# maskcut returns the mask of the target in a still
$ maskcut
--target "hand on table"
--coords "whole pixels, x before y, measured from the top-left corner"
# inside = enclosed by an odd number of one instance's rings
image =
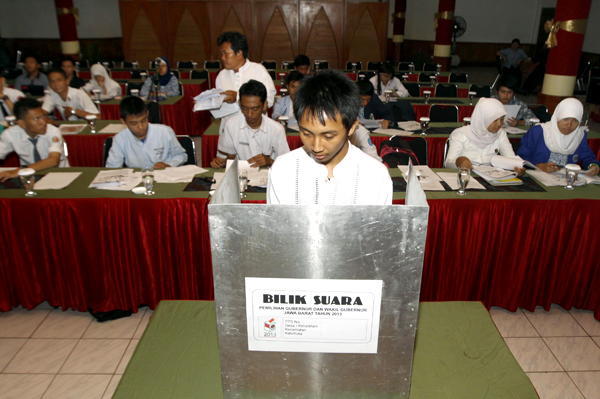
[[[211,167],[214,168],[224,168],[226,165],[226,159],[218,157],[217,157],[213,159],[213,160],[210,164]]]
[[[462,157],[457,158],[456,162],[455,162],[457,167],[460,168],[474,169],[473,168],[473,166],[470,160],[466,157],[462,156]]]
[[[155,169],[164,169],[168,167],[170,167],[171,166],[163,162],[158,162],[152,167]]]
[[[253,157],[249,159],[248,160],[248,164],[249,163],[251,167],[256,168],[263,166],[268,166],[272,165],[273,161],[271,158],[262,154]]]
[[[9,179],[13,178],[18,177],[18,167],[17,169],[8,171],[0,172],[0,182],[4,182]]]
[[[524,175],[526,171],[526,169],[524,167],[522,168],[515,167],[514,170],[517,174],[518,177],[520,177]]]
[[[596,176],[599,174],[600,170],[600,168],[595,164],[594,164],[588,169],[587,174],[589,176]]]
[[[548,173],[552,173],[558,171],[560,168],[553,162],[550,162],[546,163],[540,163],[536,165],[539,169],[543,171]]]

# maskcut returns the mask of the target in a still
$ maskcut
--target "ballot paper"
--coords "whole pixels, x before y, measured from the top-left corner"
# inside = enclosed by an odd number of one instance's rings
[[[195,165],[186,165],[178,167],[171,167],[160,170],[155,170],[154,173],[155,183],[188,183],[192,181],[195,175],[207,172],[208,170],[199,167]]]
[[[75,180],[83,172],[49,172],[38,181],[34,185],[34,190],[52,190],[61,189],[65,188]]]
[[[431,170],[429,166],[425,165],[413,165],[413,169],[415,173],[421,182],[425,181],[438,182],[442,180],[433,170]],[[398,167],[401,171],[405,180],[407,180],[408,172],[408,165],[398,165]]]
[[[473,171],[480,176],[486,180],[490,181],[491,180],[502,180],[514,178],[517,174],[513,171],[509,171],[491,166],[483,166],[482,165],[474,167]]]
[[[530,169],[538,170],[537,166],[528,161],[524,160],[520,156],[512,157],[507,157],[499,155],[494,155],[491,160],[491,164],[493,167],[500,168],[511,171],[514,171],[514,167],[522,168],[524,167]]]
[[[457,172],[437,172],[438,176],[445,182],[449,185],[452,190],[458,190]],[[476,189],[485,190],[484,186],[472,176],[471,177],[467,185],[467,190],[474,190]]]
[[[413,131],[420,130],[421,128],[420,123],[415,121],[406,121],[402,122],[398,122],[397,125],[398,128],[407,131]]]
[[[238,172],[242,170],[246,170],[248,177],[248,185],[256,187],[266,187],[268,182],[268,169],[266,168],[260,169],[251,167],[248,161],[238,161]],[[227,163],[226,170],[228,170],[234,160],[228,160]]]
[[[63,135],[77,134],[79,133],[88,125],[84,123],[85,124],[63,124],[59,126],[59,130],[62,136]]]
[[[381,126],[380,122],[384,121],[382,120],[377,120],[367,119],[361,118],[360,120],[359,118],[359,123],[361,123],[365,128],[369,129],[373,129],[380,128]]]
[[[128,191],[140,184],[142,180],[141,172],[133,172],[133,169],[113,169],[111,170],[105,170],[99,171],[97,175],[87,188],[91,188],[118,191]]]
[[[504,105],[505,110],[507,113],[505,117],[505,121],[506,121],[511,118],[516,118],[519,111],[521,107],[520,105]]]
[[[503,125],[502,127],[506,133],[511,134],[524,134],[528,131],[526,129],[522,129],[518,127],[515,127],[507,125]]]
[[[107,134],[118,133],[127,128],[125,125],[121,124],[109,124],[103,128],[97,133],[103,134]]]
[[[236,113],[240,110],[238,102],[231,104],[224,102],[226,95],[220,93],[224,92],[220,89],[213,89],[202,92],[194,98],[195,103],[193,111],[211,110],[210,111],[214,118],[221,118]]]
[[[410,136],[414,134],[414,133],[409,131],[398,129],[387,129],[379,128],[371,132],[381,134],[393,136]]]

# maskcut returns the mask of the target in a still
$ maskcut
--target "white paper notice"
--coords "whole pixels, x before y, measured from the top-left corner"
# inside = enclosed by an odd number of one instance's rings
[[[254,351],[336,353],[377,353],[383,280],[335,280],[256,278],[246,277],[245,282],[248,339],[248,349]]]
[[[452,190],[458,190],[458,186],[457,173],[445,172],[438,172],[437,174],[449,185]],[[467,185],[467,190],[473,190],[477,189],[481,190],[485,190],[484,186],[472,176],[471,177]]]
[[[37,190],[60,189],[66,188],[70,184],[83,172],[50,172],[34,184],[34,189]]]

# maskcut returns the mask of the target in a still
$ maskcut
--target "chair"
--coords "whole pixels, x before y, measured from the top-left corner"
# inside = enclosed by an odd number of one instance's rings
[[[106,161],[108,157],[109,151],[112,145],[113,137],[111,136],[112,137],[107,137],[104,142],[103,149],[103,154],[102,167],[106,167]]]
[[[464,73],[451,73],[449,77],[449,82],[452,83],[468,83],[468,74]]]
[[[443,167],[446,168],[446,163],[447,153],[449,149],[449,139],[447,139],[444,146],[443,159]]]
[[[154,70],[155,68],[156,70],[156,65],[155,61],[150,61],[149,64],[149,68]]]
[[[588,86],[586,98],[586,103],[593,104],[600,104],[600,78],[595,77],[591,77],[588,83]]]
[[[121,67],[125,69],[133,69],[138,67],[138,61],[124,61],[121,63]]]
[[[478,86],[473,84],[469,86],[469,91],[472,91],[476,93],[475,97],[478,98],[484,97],[486,98],[490,98],[491,96],[491,87],[487,85]]]
[[[13,80],[15,79],[22,74],[23,74],[23,70],[19,69],[20,68],[17,68],[13,69],[6,69],[3,71],[4,75],[7,80]]]
[[[398,71],[409,71],[409,65],[411,64],[415,65],[414,64],[413,62],[399,62],[398,67]]]
[[[577,77],[576,82],[577,89],[580,91],[583,91],[586,77],[591,71],[591,67],[592,61],[588,61],[588,62],[585,67],[582,71]]]
[[[412,140],[407,142],[411,149],[416,156],[418,160],[420,165],[428,165],[428,147],[427,140],[423,137],[417,137]]]
[[[459,111],[457,105],[443,105],[433,104],[430,108],[429,113],[429,117],[431,122],[459,122]]]
[[[137,70],[132,70],[131,73],[130,78],[133,79],[141,79],[141,71]]]
[[[326,60],[315,60],[313,69],[317,70],[316,66],[317,62],[319,64],[319,68],[317,68],[321,70],[328,69],[328,61]]]
[[[177,68],[180,69],[192,69],[194,68],[194,64],[193,61],[189,60],[191,61],[178,61],[177,64]]]
[[[216,60],[210,60],[204,62],[204,69],[221,69],[221,66],[220,61]]]
[[[208,79],[209,77],[208,71],[204,70],[197,71],[199,70],[193,70],[190,75],[190,79]]]
[[[420,90],[420,86],[418,83],[414,83],[406,82],[407,83],[403,83],[404,87],[406,88],[409,93],[411,97],[421,97]]]
[[[180,79],[180,75],[179,70],[175,69],[171,69],[171,73],[178,79]]]
[[[423,66],[423,72],[429,72],[434,71],[432,72],[437,72],[437,63],[424,63]]]
[[[368,62],[367,66],[367,70],[374,71],[378,71],[382,64],[381,62]]]
[[[267,71],[272,79],[273,80],[277,80],[276,73],[274,70],[269,70]]]
[[[184,90],[183,86],[181,82],[178,82],[179,90],[180,95],[179,93],[179,95],[183,96],[184,94]]]
[[[547,108],[545,105],[539,104],[533,104],[527,106],[532,110],[535,115],[542,123],[550,121],[552,115],[548,113]]]
[[[352,70],[353,65],[351,64],[356,64],[356,69],[357,71],[362,70],[362,63],[359,61],[354,62],[348,61],[346,64],[346,70]]]
[[[370,80],[372,77],[376,76],[376,72],[370,71],[368,71],[364,73],[365,77],[366,80]]]
[[[437,84],[435,88],[434,97],[458,97],[458,93],[456,84]]]
[[[196,156],[195,143],[191,137],[187,135],[175,135],[179,143],[185,150],[188,157],[187,160],[183,165],[197,165]]]
[[[282,69],[286,70],[293,69],[294,65],[294,61],[293,60],[291,61],[283,61],[282,64]]]
[[[512,147],[515,154],[517,153],[521,145],[520,139],[519,141],[510,141]]]
[[[79,60],[81,61],[77,61],[76,64],[77,67],[83,69],[89,69],[89,67],[90,65],[88,60]]]
[[[430,76],[436,76],[436,82],[437,80],[437,76],[434,72],[433,74],[429,73],[421,72],[420,74],[419,72],[419,77],[418,81],[421,82],[430,82]]]
[[[277,68],[277,64],[276,61],[272,60],[263,60],[261,63],[265,68],[269,70],[273,70]]]
[[[143,88],[144,83],[136,83],[128,82],[125,84],[126,88],[126,95],[129,96],[131,95],[131,90],[134,89],[141,90],[142,86]]]

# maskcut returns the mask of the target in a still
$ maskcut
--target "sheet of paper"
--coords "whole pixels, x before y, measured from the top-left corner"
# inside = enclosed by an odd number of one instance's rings
[[[142,177],[141,172],[134,172],[129,176],[128,180],[123,181],[117,186],[109,184],[97,186],[96,189],[114,191],[130,191],[135,187],[142,183]]]
[[[534,170],[526,172],[530,175],[546,186],[566,186],[566,178],[564,170],[558,172],[552,173],[547,173],[540,170]],[[584,180],[579,177],[573,186],[581,186],[587,184]]]
[[[207,172],[208,170],[199,167],[195,165],[186,165],[178,167],[172,167],[166,168],[162,170],[154,170],[155,181],[158,183],[182,183],[191,182],[195,175]]]
[[[392,136],[410,136],[414,134],[413,132],[403,130],[399,129],[387,129],[379,128],[371,132],[381,134]]]
[[[213,110],[221,108],[221,106],[226,96],[225,94],[220,94],[224,91],[217,88],[205,91],[194,97],[195,104],[192,111]]]
[[[361,119],[360,120],[359,118],[359,123],[361,123],[365,128],[370,129],[375,129],[381,127],[380,123],[382,120]]]
[[[403,130],[410,131],[420,130],[421,129],[420,124],[419,122],[413,121],[405,121],[403,122],[399,122],[397,123],[397,127]]]
[[[452,190],[458,190],[457,172],[438,172],[437,174],[449,185]],[[474,190],[476,189],[485,190],[484,186],[472,176],[471,177],[469,182],[467,185],[467,190]]]
[[[40,190],[61,189],[65,188],[75,180],[83,172],[50,172],[33,185],[35,190]]]
[[[504,105],[505,110],[507,113],[506,117],[505,115],[505,120],[507,120],[510,118],[516,118],[517,115],[521,107],[520,105]]]
[[[118,133],[127,128],[126,127],[126,126],[122,124],[109,124],[102,129],[97,133],[103,134],[107,134]]]
[[[213,178],[215,181],[211,186],[211,190],[216,190],[220,183],[224,177],[225,176],[225,172],[215,172],[213,176]]]
[[[105,170],[99,171],[97,175],[87,188],[91,188],[119,191],[128,191],[140,184],[142,180],[141,172],[133,172],[133,169],[112,169],[110,170]]]
[[[59,130],[61,134],[62,135],[77,134],[87,126],[87,124],[83,123],[85,124],[62,124],[59,126]]]
[[[511,134],[524,134],[528,131],[526,129],[522,129],[518,127],[515,127],[507,125],[503,125],[502,127],[505,131],[506,133]]]
[[[514,171],[510,171],[495,167],[491,166],[485,166],[479,165],[474,168],[473,171],[482,177],[487,180],[492,180],[507,179],[511,178],[516,177],[516,173]]]
[[[248,185],[256,187],[266,187],[268,183],[268,169],[264,168],[260,169],[251,167],[248,161],[238,161],[238,171],[242,170],[246,170],[248,177]],[[233,160],[228,160],[227,163],[226,170],[228,170],[230,166],[233,162]]]
[[[420,181],[421,188],[425,191],[446,191],[444,187],[441,183],[440,181]]]
[[[240,109],[238,103],[228,104],[230,103],[223,102],[220,108],[215,110],[210,111],[213,117],[217,119],[220,118],[233,114],[237,113]]]
[[[438,182],[442,180],[433,170],[431,170],[429,166],[425,165],[413,165],[413,169],[421,182],[426,181],[432,181]],[[398,167],[401,171],[406,181],[408,173],[408,165],[398,165]]]

